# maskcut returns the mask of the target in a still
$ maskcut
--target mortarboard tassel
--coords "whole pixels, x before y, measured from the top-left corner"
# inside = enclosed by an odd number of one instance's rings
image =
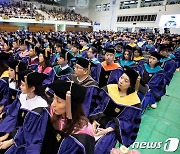
[[[67,51],[65,54],[65,61],[69,59],[67,59],[68,57],[67,58],[68,53]]]
[[[89,61],[88,70],[88,74],[90,74],[91,68],[91,63]]]
[[[140,81],[141,77],[139,75],[136,81],[135,88],[136,93],[139,89]]]
[[[25,83],[26,91],[26,93],[28,89],[27,76],[28,75],[24,76]]]
[[[46,48],[45,51],[45,57],[48,57],[48,48]]]
[[[70,89],[68,92],[67,90],[66,97],[66,115],[67,119],[72,119],[71,105],[71,91],[72,83],[74,82],[71,82]]]
[[[17,41],[17,45],[19,46],[19,38]]]
[[[17,73],[19,72],[19,68],[20,60],[19,60],[18,64],[15,69],[15,79],[16,83],[18,83],[18,77]],[[18,87],[18,84],[16,84],[17,85]]]

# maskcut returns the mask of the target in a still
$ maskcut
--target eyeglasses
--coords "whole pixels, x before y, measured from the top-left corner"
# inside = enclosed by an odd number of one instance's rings
[[[85,69],[81,67],[75,65],[74,68],[77,69]]]

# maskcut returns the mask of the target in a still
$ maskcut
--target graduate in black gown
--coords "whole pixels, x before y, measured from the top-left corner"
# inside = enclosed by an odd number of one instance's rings
[[[119,62],[122,68],[123,67],[128,66],[136,70],[136,65],[134,60],[133,59],[134,56],[133,53],[135,49],[135,47],[132,47],[128,45],[125,47],[125,49],[123,53],[122,57]]]
[[[90,73],[91,65],[90,61],[84,58],[80,57],[78,59],[77,57],[77,62],[75,66],[75,72],[74,74],[70,74],[67,80],[74,81],[74,82],[87,88],[86,96],[84,101],[82,105],[84,112],[87,117],[89,116],[90,112],[92,112],[94,107],[96,107],[97,104],[93,101],[94,99],[98,94],[99,89],[98,87],[98,83],[89,75]]]
[[[167,85],[169,85],[175,71],[176,71],[177,66],[176,62],[170,57],[171,50],[172,52],[171,45],[162,44],[160,47],[159,52],[164,58],[161,58],[160,60],[161,66],[163,69],[165,77],[167,81]]]
[[[143,98],[142,106],[142,110],[143,110],[149,105],[151,105],[152,108],[156,108],[157,106],[156,102],[160,100],[161,98],[165,93],[166,81],[165,76],[163,70],[160,66],[160,62],[159,62],[162,57],[158,52],[152,52],[148,62],[143,65],[138,69],[141,76],[141,83],[145,88],[145,85],[149,89],[147,93],[143,95],[142,96],[140,92],[139,95],[142,101]]]
[[[93,154],[94,152],[94,147],[95,143],[93,130],[91,125],[88,120],[85,116],[81,105],[84,100],[86,92],[86,88],[75,83],[71,82],[67,82],[63,80],[58,79],[48,87],[54,91],[54,98],[52,104],[50,108],[50,113],[51,117],[49,120],[41,152],[43,154],[68,154],[72,153]]]
[[[138,89],[139,82],[138,73],[129,67],[125,67],[126,69],[120,78],[118,84],[110,84],[104,87],[102,91],[98,94],[101,98],[99,105],[89,117],[90,120],[93,120],[93,125],[95,136],[97,140],[95,148],[95,154],[99,154],[110,153],[110,150],[115,146],[117,141],[118,141],[125,146],[128,147],[134,142],[137,136],[138,131],[141,120],[141,105],[140,100],[135,89]]]
[[[120,76],[121,76],[123,72],[119,64],[114,62],[115,58],[115,49],[113,48],[109,48],[105,49],[105,61],[104,61],[98,65],[92,70],[90,75],[91,75],[94,80],[97,81],[100,88],[103,87],[108,84],[113,83],[118,83],[118,80]]]
[[[11,139],[1,142],[0,149],[7,149],[10,145],[11,147],[5,152],[8,154],[17,153],[21,154],[25,154],[30,153],[39,154],[41,149],[42,144],[48,119],[48,115],[49,115],[46,108],[48,107],[47,101],[45,99],[45,94],[43,94],[43,89],[41,85],[43,81],[47,76],[46,74],[34,72],[25,71],[17,73],[20,81],[21,79],[21,87],[22,93],[20,94],[19,101],[17,99],[17,102],[12,106],[11,111],[7,117],[5,119],[8,123],[4,122],[1,129],[3,128],[3,125],[6,129],[7,125],[13,124],[17,127],[12,126],[18,130],[14,137],[13,133],[11,133],[13,128],[9,126],[7,131],[11,130],[10,135],[12,135]]]

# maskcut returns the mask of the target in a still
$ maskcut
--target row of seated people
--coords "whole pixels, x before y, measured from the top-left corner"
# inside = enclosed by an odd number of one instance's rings
[[[86,17],[84,15],[84,17],[80,14],[74,12],[76,11],[72,10],[68,10],[66,11],[58,10],[51,10],[43,9],[48,15],[50,20],[51,17],[55,19],[56,20],[65,20],[69,21],[82,22],[89,22],[91,23],[92,21]]]
[[[10,5],[5,4],[1,4],[0,7],[0,14],[1,18],[3,16],[8,16],[10,18],[22,18],[35,19],[37,17],[41,17],[41,16],[38,12],[33,9],[28,7],[24,7],[24,5],[19,5],[18,1],[17,3],[9,4]]]
[[[71,44],[60,44],[57,38],[55,42],[55,52],[51,45],[47,43],[47,38],[39,40],[31,39],[23,41],[18,51],[18,40],[14,38],[12,51],[5,50],[6,47],[10,47],[12,44],[5,39],[1,42],[1,67],[1,85],[1,119],[0,126],[1,138],[0,150],[10,153],[78,153],[109,153],[113,147],[115,147],[117,141],[128,148],[135,140],[140,126],[142,111],[149,105],[156,102],[164,95],[166,84],[169,84],[177,67],[177,63],[170,57],[171,45],[161,45],[158,51],[151,52],[148,61],[144,61],[138,46],[126,45],[123,52],[118,51],[116,45],[122,44],[118,42],[113,49],[112,45],[103,49],[104,57],[100,62],[96,56],[99,54],[98,48],[102,47],[96,40],[90,47],[84,46],[88,44],[87,37],[83,36],[79,38],[80,43],[76,41],[69,46]],[[21,52],[22,48],[29,46],[29,50],[25,52]],[[87,57],[82,53],[86,51]],[[83,46],[80,51],[80,44]],[[52,65],[45,65],[50,62]],[[37,67],[32,67],[35,63]]]
[[[7,16],[10,18],[19,18],[34,19],[39,18],[40,20],[44,20],[45,18],[44,16],[40,14],[34,9],[33,9],[32,5],[29,7],[28,7],[24,4],[22,4],[19,2],[10,4],[4,3],[0,5],[0,17]],[[52,16],[55,20],[63,20],[79,22],[92,22],[91,20],[86,17],[84,17],[81,15],[76,13],[72,10],[65,11],[59,10],[51,10],[47,11],[46,7],[40,8],[47,13],[49,17],[47,18],[50,19],[51,19]]]

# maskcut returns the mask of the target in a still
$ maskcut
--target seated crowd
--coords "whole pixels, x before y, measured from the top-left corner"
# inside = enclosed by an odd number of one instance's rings
[[[166,91],[166,87],[170,84],[174,73],[180,66],[180,36],[175,34],[132,33],[102,31],[98,32],[42,32],[34,33],[22,31],[14,33],[1,32],[0,45],[0,148],[0,152],[8,154],[22,153],[55,154],[74,153],[101,154],[113,152],[117,142],[126,147],[128,147],[133,144],[137,137],[140,126],[143,113],[148,107],[157,108],[159,102]]]
[[[30,4],[18,2],[14,3],[1,3],[0,1],[0,17],[2,17],[6,16],[9,18],[20,18],[31,19],[35,19],[44,20],[45,18],[44,16],[36,11],[36,8],[33,8],[33,4],[31,2]],[[71,21],[78,22],[87,22],[91,23],[92,21],[86,17],[81,15],[77,13],[76,14],[74,10],[70,10],[64,11],[62,9],[56,10],[57,9],[49,10],[44,6],[45,7],[40,7],[42,8],[40,9],[48,14],[48,19],[61,20]]]
[[[69,21],[82,22],[92,22],[91,20],[86,17],[84,17],[81,15],[74,12],[76,11],[72,10],[63,11],[61,10],[47,10],[46,12],[48,15],[50,20],[51,17],[55,19],[56,20],[65,20]],[[47,9],[43,9],[44,11]]]
[[[31,7],[33,6],[28,6],[27,4],[23,4],[19,2],[11,4],[9,3],[4,3],[0,5],[0,15],[1,17],[6,16],[8,16],[10,18],[19,18],[34,19],[37,17],[42,18],[42,15],[41,15],[36,11]]]

